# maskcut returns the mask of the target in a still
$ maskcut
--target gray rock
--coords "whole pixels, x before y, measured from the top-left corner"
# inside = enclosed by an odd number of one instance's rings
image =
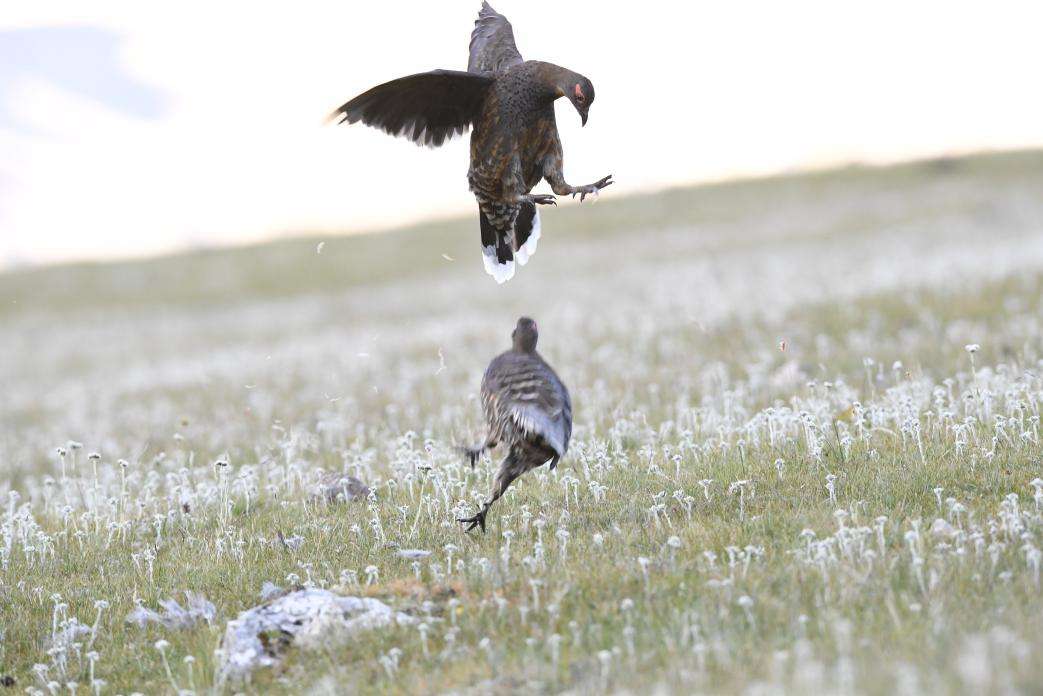
[[[192,627],[201,621],[211,624],[216,616],[216,607],[201,594],[186,590],[184,594],[186,603],[184,608],[173,598],[159,601],[160,611],[156,611],[139,605],[127,615],[126,621],[143,628],[150,622],[156,623],[170,629],[186,629]]]
[[[219,677],[222,682],[242,680],[258,667],[269,667],[278,663],[286,649],[291,645],[304,649],[328,648],[343,644],[357,633],[395,625],[413,624],[415,619],[393,609],[377,599],[341,596],[324,589],[307,588],[288,593],[266,603],[243,612],[234,620],[228,622],[221,647]]]
[[[260,593],[260,597],[262,601],[267,601],[272,599],[283,592],[282,588],[269,581],[265,581],[262,585]]]

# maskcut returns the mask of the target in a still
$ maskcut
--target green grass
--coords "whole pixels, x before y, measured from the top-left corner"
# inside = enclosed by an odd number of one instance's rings
[[[56,601],[66,605],[58,617],[93,624],[98,599],[106,601],[91,648],[102,693],[173,692],[156,641],[170,641],[165,653],[178,688],[256,693],[591,692],[656,688],[676,692],[1035,692],[1042,681],[1043,616],[1038,575],[1043,516],[1031,482],[1041,476],[1039,417],[1043,399],[1043,153],[1028,151],[882,168],[858,168],[676,190],[546,211],[540,252],[505,288],[482,274],[473,220],[444,221],[380,235],[309,239],[140,261],[31,269],[0,275],[0,647],[0,675],[47,692],[33,665],[47,665],[48,678],[90,691],[86,635],[62,652],[48,652]],[[481,436],[477,390],[482,371],[522,312],[540,320],[541,350],[571,388],[576,410],[575,441],[560,469],[525,475],[491,511],[487,535],[464,535],[454,518],[483,500],[499,459],[466,468],[453,447]],[[311,584],[380,598],[427,625],[426,643],[416,625],[376,630],[317,651],[291,648],[278,668],[257,671],[247,684],[214,684],[225,622],[256,603],[263,582]],[[137,600],[148,605],[200,591],[217,606],[217,621],[181,631],[124,622]],[[310,488],[328,470],[357,474],[377,492],[374,500],[329,506],[315,502]],[[398,548],[430,549],[417,572]],[[84,446],[67,457],[65,479],[56,449],[74,439]],[[304,539],[292,552],[275,541],[279,533]]]

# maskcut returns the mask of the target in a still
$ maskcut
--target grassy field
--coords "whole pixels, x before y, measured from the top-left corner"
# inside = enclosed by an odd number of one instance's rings
[[[550,692],[1038,693],[1043,680],[1043,606],[1040,583],[1043,542],[1043,299],[1043,152],[1025,152],[755,180],[625,198],[625,177],[596,204],[545,210],[539,253],[501,288],[482,272],[475,219],[444,221],[380,235],[296,240],[143,261],[21,270],[0,277],[0,675],[35,693],[141,693]],[[481,436],[478,384],[489,358],[509,346],[509,333],[521,313],[539,319],[542,352],[571,388],[577,418],[573,445],[561,468],[525,475],[492,510],[487,535],[464,535],[454,518],[483,500],[499,459],[484,459],[472,473],[453,448]],[[217,683],[218,648],[228,620],[257,603],[264,582],[322,587],[381,599],[417,621],[306,649],[291,647],[279,667],[256,671],[247,683]],[[216,606],[216,619],[182,629],[130,625],[126,615],[187,591],[201,593]],[[350,472],[373,488],[370,500],[326,505],[311,494],[326,472]],[[398,555],[401,548],[432,552],[417,563]]]

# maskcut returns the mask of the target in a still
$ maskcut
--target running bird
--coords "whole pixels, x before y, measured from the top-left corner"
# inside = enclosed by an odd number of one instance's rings
[[[473,468],[481,453],[502,443],[508,448],[508,453],[501,465],[491,491],[490,498],[473,517],[457,520],[467,526],[465,532],[479,526],[484,533],[486,514],[493,503],[503,495],[513,480],[530,470],[549,462],[552,471],[566,453],[572,430],[572,407],[569,392],[553,370],[536,351],[538,335],[536,322],[527,317],[521,317],[512,334],[513,348],[495,358],[486,370],[481,387],[481,398],[489,433],[482,444],[465,450]]]
[[[563,174],[563,154],[552,103],[563,96],[571,101],[585,126],[595,90],[587,77],[551,63],[523,60],[515,44],[511,23],[484,1],[471,37],[468,71],[438,70],[412,75],[379,85],[345,103],[329,116],[341,123],[362,123],[434,148],[472,127],[468,180],[479,206],[482,250],[486,271],[502,284],[514,276],[516,262],[523,266],[534,252],[541,232],[537,205],[556,203],[554,195],[530,193],[542,178],[547,180],[556,195],[579,195],[581,201],[613,183],[612,174],[584,187],[567,184]]]

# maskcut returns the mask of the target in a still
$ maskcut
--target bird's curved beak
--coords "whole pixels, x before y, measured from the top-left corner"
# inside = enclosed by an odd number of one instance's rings
[[[590,104],[586,102],[581,103],[574,99],[570,99],[571,104],[575,109],[581,119],[581,125],[584,127],[587,121]]]

